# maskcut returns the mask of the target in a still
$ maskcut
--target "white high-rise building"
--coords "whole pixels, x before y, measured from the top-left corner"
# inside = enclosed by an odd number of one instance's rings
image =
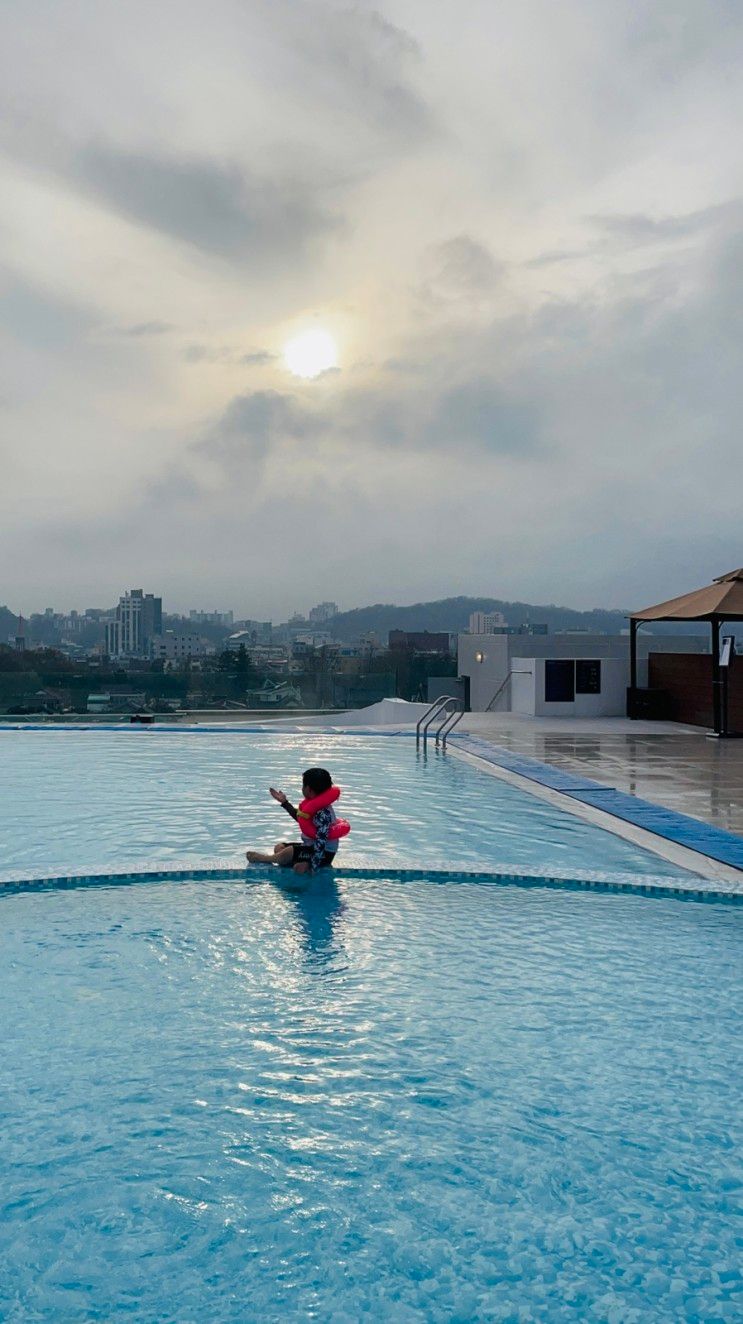
[[[120,642],[121,636],[119,619],[110,619],[105,621],[105,652],[110,657],[115,657],[120,656],[121,652]]]
[[[338,604],[329,600],[318,604],[309,611],[308,620],[313,623],[322,623],[339,614]]]
[[[133,589],[122,594],[117,607],[115,622],[109,622],[106,628],[107,650],[110,656],[149,656],[151,643],[154,637],[162,633],[162,599],[140,589]]]
[[[479,611],[471,613],[469,620],[469,634],[488,634],[493,633],[498,629],[506,627],[506,620],[502,612],[498,612],[486,613]]]

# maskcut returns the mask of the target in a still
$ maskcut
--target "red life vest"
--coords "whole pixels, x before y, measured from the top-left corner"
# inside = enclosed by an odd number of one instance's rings
[[[314,840],[317,834],[317,829],[313,821],[313,815],[322,809],[328,808],[338,800],[341,794],[340,787],[332,786],[329,790],[317,796],[302,801],[298,809],[298,824],[303,835]],[[351,830],[350,825],[346,820],[338,818],[331,824],[327,837],[328,841],[335,841],[348,834]]]

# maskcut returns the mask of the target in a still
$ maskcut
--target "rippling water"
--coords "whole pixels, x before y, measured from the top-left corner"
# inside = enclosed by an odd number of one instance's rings
[[[267,795],[269,784],[282,786],[297,803],[302,770],[309,765],[326,765],[344,790],[342,812],[351,819],[354,831],[342,847],[339,862],[353,854],[372,864],[376,859],[441,868],[453,863],[470,867],[596,870],[678,875],[685,872],[658,857],[448,756],[417,760],[412,740],[392,737],[167,733],[124,730],[120,732],[0,732],[0,869],[66,873],[189,856],[233,856],[239,860],[246,845],[269,847],[295,829],[290,819]]]
[[[735,1071],[740,959],[740,913],[723,905],[456,883],[402,883],[392,880],[313,882],[306,892],[285,892],[267,882],[140,885],[0,897],[0,997],[4,1015],[0,1077],[0,1318],[16,1320],[269,1321],[277,1320],[606,1321],[610,1324],[734,1319],[737,1272],[733,1217],[739,1192],[740,1114]]]

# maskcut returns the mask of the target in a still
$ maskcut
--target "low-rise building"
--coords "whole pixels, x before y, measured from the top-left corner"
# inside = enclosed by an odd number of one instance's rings
[[[333,646],[333,640],[329,632],[317,631],[300,631],[294,634],[293,647],[295,655]]]
[[[459,634],[458,639],[458,674],[465,680],[466,702],[472,711],[529,711],[533,715],[621,715],[625,713],[626,688],[629,684],[629,641],[626,635],[560,632],[547,637],[501,634]],[[638,684],[647,685],[649,652],[688,653],[709,653],[709,640],[703,636],[654,636],[642,633],[638,638]],[[594,688],[585,692],[596,696],[595,684],[600,684],[601,704],[594,698],[582,701],[583,685],[590,683]],[[531,664],[536,658],[550,665],[536,667]],[[589,677],[588,667],[579,664],[591,664],[595,668]],[[613,665],[603,668],[600,664],[605,661]],[[519,679],[524,673],[533,679]],[[621,673],[622,684],[616,678]]]
[[[144,707],[146,703],[146,694],[124,686],[115,685],[110,687],[108,691],[87,694],[87,713],[106,712],[134,712]]]
[[[413,631],[391,630],[388,637],[389,646],[390,650],[408,650],[427,653],[447,653],[451,651],[453,636],[447,632]]]
[[[189,619],[194,625],[205,624],[228,628],[231,628],[233,624],[233,611],[220,612],[216,610],[212,611],[197,610],[191,609],[189,612]]]
[[[203,657],[215,653],[214,646],[200,635],[170,630],[164,632],[154,637],[151,643],[151,655],[154,660],[164,660],[171,661],[186,660],[193,657]]]
[[[273,681],[266,679],[261,686],[246,692],[246,699],[249,705],[272,707],[291,707],[301,705],[302,699],[300,690],[294,685],[287,681]]]
[[[241,641],[247,647],[258,644],[266,646],[271,644],[273,639],[273,625],[271,621],[265,621],[246,619],[236,623],[237,628],[227,642],[227,648],[238,647]],[[239,639],[237,645],[230,644],[233,639]]]
[[[507,622],[502,612],[487,612],[477,611],[472,613],[469,618],[469,632],[473,634],[484,634],[491,633],[495,628],[506,626]]]

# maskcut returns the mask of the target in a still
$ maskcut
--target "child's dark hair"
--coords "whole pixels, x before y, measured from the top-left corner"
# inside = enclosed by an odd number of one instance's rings
[[[306,770],[303,774],[303,785],[307,786],[313,791],[315,795],[319,795],[329,790],[332,786],[332,779],[328,771],[322,768],[315,767]]]

